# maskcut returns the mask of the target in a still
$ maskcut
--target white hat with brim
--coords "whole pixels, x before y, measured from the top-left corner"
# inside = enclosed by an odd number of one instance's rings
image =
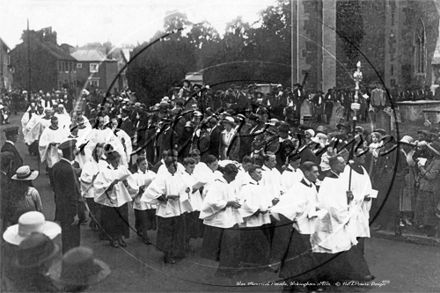
[[[3,239],[7,242],[14,245],[19,245],[26,237],[30,236],[32,232],[39,232],[44,234],[51,239],[53,239],[61,233],[61,228],[56,222],[45,221],[44,215],[42,213],[33,211],[23,214],[19,219],[18,224],[13,225],[7,228],[7,229],[3,234]]]
[[[31,170],[29,166],[27,165],[19,167],[16,171],[16,174],[11,177],[12,180],[21,181],[30,181],[35,179],[39,174],[39,172],[35,170]]]

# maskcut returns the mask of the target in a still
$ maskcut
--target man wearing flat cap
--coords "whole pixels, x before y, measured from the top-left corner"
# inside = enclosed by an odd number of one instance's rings
[[[63,232],[62,235],[62,251],[64,253],[71,249],[80,245],[80,233],[79,218],[78,214],[80,210],[79,205],[82,204],[79,183],[76,173],[72,166],[72,163],[74,159],[74,152],[76,145],[76,140],[72,139],[69,139],[59,144],[58,149],[62,151],[63,155],[60,161],[53,166],[53,171],[52,175],[56,209],[55,216],[55,220],[59,221]]]
[[[18,134],[19,127],[17,126],[12,126],[5,129],[4,130],[6,138],[6,140],[4,144],[1,149],[1,152],[5,152],[7,151],[12,153],[13,154],[13,158],[11,167],[7,175],[10,178],[14,175],[16,170],[21,166],[23,165],[23,160],[15,146],[15,144],[17,141],[19,133]]]

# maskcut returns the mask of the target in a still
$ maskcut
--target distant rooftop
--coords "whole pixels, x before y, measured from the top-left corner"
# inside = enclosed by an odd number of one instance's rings
[[[117,60],[107,58],[105,54],[98,50],[94,49],[80,49],[70,54],[79,61],[115,61]]]

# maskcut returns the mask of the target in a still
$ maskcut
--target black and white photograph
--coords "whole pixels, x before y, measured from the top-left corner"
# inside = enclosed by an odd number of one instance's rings
[[[0,0],[0,292],[385,292],[440,292],[440,0]]]

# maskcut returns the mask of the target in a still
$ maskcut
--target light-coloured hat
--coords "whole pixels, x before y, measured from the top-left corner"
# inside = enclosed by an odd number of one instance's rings
[[[315,131],[312,129],[308,129],[303,132],[305,133],[309,133],[313,138],[315,135]]]
[[[414,146],[415,144],[415,139],[408,135],[405,135],[405,137],[404,135],[400,141],[400,143],[406,144]]]
[[[39,232],[47,235],[50,239],[54,239],[58,235],[61,233],[61,227],[57,224],[53,222],[47,221],[42,213],[36,211],[32,211],[24,214],[19,217],[18,223],[7,228],[7,230],[3,234],[3,239],[10,244],[19,245],[26,237],[30,236],[32,232]]]
[[[35,170],[31,170],[29,166],[27,165],[25,165],[20,167],[16,170],[16,174],[12,176],[11,180],[24,181],[30,181],[35,179],[39,174],[39,172]]]
[[[223,122],[225,123],[229,123],[233,125],[235,124],[235,122],[233,118],[229,116],[225,117]]]
[[[98,283],[107,277],[111,272],[111,271],[108,265],[102,261],[94,258],[93,250],[87,247],[83,247],[76,247],[70,250],[63,256],[62,260],[53,264],[49,270],[49,277],[56,282],[67,285],[90,285]]]

